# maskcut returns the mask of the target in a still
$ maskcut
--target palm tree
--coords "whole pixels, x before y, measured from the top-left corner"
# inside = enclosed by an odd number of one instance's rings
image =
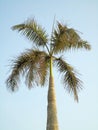
[[[47,34],[45,30],[34,20],[36,19],[29,19],[23,23],[18,25],[13,26],[12,29],[22,33],[22,34],[32,42],[32,49],[27,50],[14,60],[13,59],[12,66],[12,71],[10,75],[6,81],[7,86],[10,90],[14,91],[18,89],[19,80],[21,74],[26,77],[25,78],[25,82],[29,89],[37,85],[44,86],[47,81],[49,75],[49,83],[48,94],[47,119],[47,125],[46,130],[59,130],[57,117],[56,102],[56,98],[55,94],[54,81],[53,72],[52,70],[53,66],[56,66],[59,72],[63,75],[63,79],[64,87],[68,92],[73,94],[76,101],[78,101],[78,90],[82,89],[81,85],[81,81],[76,75],[76,73],[73,67],[69,64],[61,57],[56,57],[56,55],[60,53],[60,54],[64,53],[68,50],[83,48],[89,50],[91,48],[87,41],[82,40],[78,34],[77,31],[72,28],[69,28],[65,25],[59,22],[57,22],[57,26],[52,31],[50,39],[49,39]]]

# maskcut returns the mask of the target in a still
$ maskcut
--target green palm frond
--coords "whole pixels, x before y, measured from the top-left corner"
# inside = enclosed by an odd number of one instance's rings
[[[82,89],[81,88],[81,82],[79,78],[77,78],[75,73],[73,67],[72,67],[61,58],[57,58],[59,59],[55,59],[55,63],[58,68],[59,72],[63,74],[63,79],[66,90],[70,93],[73,93],[74,95],[75,100],[79,101],[78,100],[78,92],[77,94],[78,90]]]
[[[91,47],[88,43],[87,41],[82,40],[77,32],[72,28],[66,30],[66,34],[68,37],[68,42],[70,43],[70,47],[76,49],[83,48],[89,50],[91,49]]]
[[[40,78],[40,82],[38,82],[42,85],[40,86],[44,86],[45,83],[48,79],[47,78],[49,70],[49,63],[50,57],[47,55],[46,57],[42,57],[39,61],[40,62],[40,66],[38,70],[38,73]]]
[[[35,45],[41,46],[45,46],[47,42],[48,41],[46,32],[41,26],[37,24],[37,23],[34,19],[32,20],[28,20],[25,22],[21,24],[13,26],[12,29],[14,30],[18,30],[18,32],[20,32],[25,36],[31,41],[35,43],[37,44]]]
[[[53,34],[52,37],[53,52],[56,53],[62,52],[66,50],[73,49],[84,48],[90,50],[91,47],[90,46],[87,41],[83,41],[75,30],[71,28],[66,27],[68,26],[62,25],[62,24],[58,22],[57,29],[55,29]]]
[[[58,24],[58,28],[54,30],[54,32],[52,36],[52,39],[53,51],[55,53],[61,52],[65,50],[65,46],[67,50],[68,47],[68,45],[67,36],[65,34],[66,28],[64,27],[59,23]]]
[[[20,78],[20,74],[24,75],[26,76],[26,80],[25,80],[27,85],[28,85],[29,88],[33,87],[36,84],[40,85],[38,84],[44,85],[44,83],[45,83],[48,72],[48,62],[49,56],[43,51],[29,49],[29,50],[24,53],[20,54],[22,55],[20,56],[13,61],[12,68],[12,72],[10,76],[8,78],[6,82],[6,83],[8,87],[9,88],[13,91],[17,89],[15,88],[18,88],[18,83]]]

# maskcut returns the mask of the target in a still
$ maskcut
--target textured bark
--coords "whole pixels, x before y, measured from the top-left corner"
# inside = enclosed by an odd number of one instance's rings
[[[47,114],[47,126],[46,130],[59,130],[58,125],[57,117],[56,102],[56,97],[54,87],[54,81],[53,76],[50,76],[49,83],[48,98]]]

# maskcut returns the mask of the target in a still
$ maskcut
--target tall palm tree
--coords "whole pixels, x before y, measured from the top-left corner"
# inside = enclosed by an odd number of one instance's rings
[[[34,20],[36,19],[29,19],[23,23],[18,25],[13,26],[12,29],[22,33],[22,34],[32,42],[32,49],[27,50],[14,60],[13,59],[12,67],[12,71],[6,82],[8,88],[14,91],[18,88],[19,81],[21,73],[25,78],[25,82],[28,87],[29,88],[33,87],[36,85],[44,86],[48,79],[48,73],[49,75],[49,83],[48,94],[47,119],[47,125],[46,130],[59,130],[57,116],[56,104],[56,100],[54,84],[53,72],[52,70],[53,66],[56,66],[59,72],[63,75],[63,79],[64,87],[68,92],[73,94],[76,101],[78,101],[78,90],[82,88],[81,85],[81,81],[76,75],[76,73],[73,67],[69,64],[61,57],[56,57],[56,55],[60,53],[60,54],[64,53],[68,50],[83,48],[89,50],[91,48],[87,41],[82,40],[78,34],[77,31],[72,28],[68,28],[67,26],[62,24],[63,23],[57,22],[57,27],[53,29],[50,39],[49,39],[47,34],[45,30]]]

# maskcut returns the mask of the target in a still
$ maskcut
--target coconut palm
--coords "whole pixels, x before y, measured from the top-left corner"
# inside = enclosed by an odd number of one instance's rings
[[[61,73],[63,78],[64,88],[70,93],[74,95],[74,99],[78,102],[78,91],[82,88],[81,84],[81,80],[76,76],[76,72],[72,66],[65,61],[62,57],[63,56],[57,57],[58,53],[59,54],[65,53],[68,50],[83,48],[87,50],[90,50],[90,46],[87,41],[82,40],[78,34],[78,32],[72,28],[69,28],[65,25],[59,22],[57,22],[57,26],[52,31],[50,39],[49,39],[47,34],[45,30],[34,20],[36,19],[29,19],[23,23],[12,27],[13,30],[16,30],[21,33],[32,42],[32,49],[27,50],[18,57],[12,61],[12,69],[11,73],[6,82],[8,88],[13,91],[17,90],[19,86],[18,87],[21,74],[26,77],[25,78],[25,82],[29,89],[37,85],[40,86],[45,86],[45,84],[48,80],[48,75],[49,77],[49,83],[48,94],[47,119],[47,123],[46,130],[59,130],[57,117],[56,102],[56,98],[55,94],[54,81],[53,72],[52,70],[53,66],[57,67],[57,70]]]

